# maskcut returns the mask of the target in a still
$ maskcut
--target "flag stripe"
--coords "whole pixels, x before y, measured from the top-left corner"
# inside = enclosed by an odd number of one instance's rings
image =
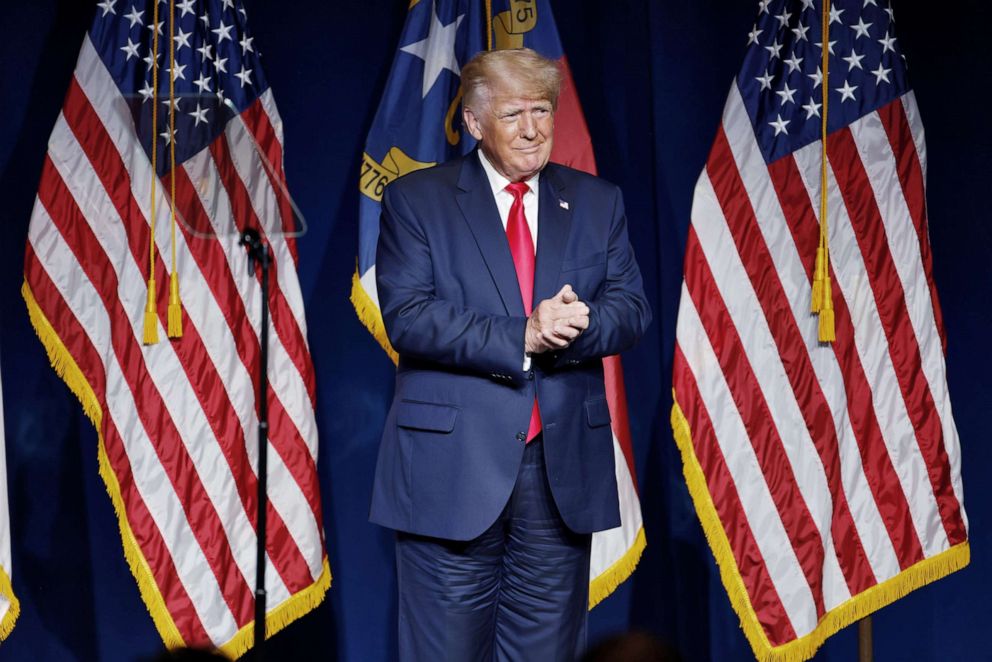
[[[875,584],[875,578],[850,511],[842,483],[837,437],[832,416],[810,361],[806,343],[794,317],[742,181],[724,130],[719,128],[716,135],[707,168],[731,236],[753,289],[768,324],[767,328],[780,357],[789,388],[805,406],[795,405],[799,416],[788,415],[788,419],[805,422],[809,440],[819,457],[828,493],[821,502],[832,505],[832,511],[818,516],[821,535],[830,532],[847,585],[851,593],[857,593]],[[799,440],[794,438],[786,445],[794,445]]]
[[[692,372],[679,344],[675,344],[674,371],[680,385],[679,403],[684,409],[692,434],[692,445],[706,480],[713,503],[735,559],[751,603],[755,608],[757,618],[770,641],[779,644],[797,638],[781,600],[769,573],[768,569],[716,438],[714,430]]]
[[[885,527],[886,536],[875,534],[870,538],[878,543],[869,547],[869,553],[893,547],[898,565],[894,570],[888,563],[872,562],[879,580],[884,579],[922,559],[923,551],[910,512],[910,508],[885,444],[873,404],[872,392],[854,344],[855,332],[845,300],[835,294],[834,305],[837,336],[832,349],[839,371],[833,374],[834,384],[843,384],[844,390],[830,389],[835,393],[844,395],[844,408],[835,411],[834,420],[846,418],[849,424],[841,438],[853,438],[861,458],[860,467],[872,497],[864,509],[875,509]],[[783,210],[784,218],[809,283],[813,278],[819,229],[810,198],[807,194],[794,158],[783,158],[769,165],[768,171]],[[858,523],[879,521],[872,512],[867,517],[859,513]],[[839,282],[831,269],[832,282]]]
[[[891,358],[921,452],[926,462],[928,475],[950,545],[964,541],[966,536],[958,502],[951,487],[950,470],[943,440],[943,431],[935,409],[933,396],[924,376],[919,344],[913,330],[903,288],[887,241],[881,235],[884,225],[850,129],[845,128],[836,132],[828,142],[828,155],[832,169],[840,184],[841,190],[869,276],[871,286],[882,320]]]

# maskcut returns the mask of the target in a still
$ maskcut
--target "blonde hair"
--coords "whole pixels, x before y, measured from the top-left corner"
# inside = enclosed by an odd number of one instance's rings
[[[562,81],[562,74],[557,62],[547,58],[528,48],[518,48],[501,50],[483,51],[475,55],[461,70],[461,81],[464,92],[463,107],[479,110],[479,104],[488,104],[493,85],[502,84],[520,93],[549,101],[556,110]]]

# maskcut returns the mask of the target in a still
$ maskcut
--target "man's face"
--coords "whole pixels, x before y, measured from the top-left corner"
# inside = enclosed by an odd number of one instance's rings
[[[553,109],[550,101],[515,90],[505,83],[497,83],[490,86],[489,103],[477,103],[478,109],[464,108],[463,117],[470,134],[480,142],[480,148],[498,172],[511,181],[526,180],[541,170],[549,160],[553,141]]]

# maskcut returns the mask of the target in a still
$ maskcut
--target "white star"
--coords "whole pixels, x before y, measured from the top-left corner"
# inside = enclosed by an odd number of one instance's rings
[[[154,94],[154,91],[149,82],[145,80],[144,87],[139,90],[144,102],[145,102],[152,98]]]
[[[196,109],[188,114],[195,119],[195,126],[198,126],[200,122],[208,123],[206,115],[210,108],[201,108],[199,104],[197,104]]]
[[[810,30],[809,26],[799,24],[796,28],[792,28],[792,30],[796,36],[797,41],[808,41],[806,33]]]
[[[143,25],[142,16],[145,11],[137,11],[136,7],[132,7],[131,13],[125,15],[124,17],[130,20],[130,27],[133,28],[136,24]]]
[[[890,22],[894,22],[894,10],[890,5],[883,10],[889,14]]]
[[[128,36],[127,41],[127,45],[119,48],[126,53],[126,60],[130,60],[132,56],[135,57],[139,57],[138,50],[140,43],[134,43]]]
[[[243,55],[250,51],[254,53],[254,49],[252,45],[253,37],[249,37],[246,35],[242,37],[239,43],[242,47]]]
[[[813,5],[814,0],[801,0],[803,5],[803,10],[810,9],[814,6]]]
[[[794,52],[791,57],[784,60],[784,63],[788,64],[790,68],[788,73],[791,73],[799,69],[804,58],[798,58]]]
[[[227,73],[226,64],[228,58],[218,58],[214,62],[215,69],[219,72]]]
[[[176,5],[176,7],[182,10],[181,17],[183,17],[188,13],[195,14],[193,7],[195,4],[195,0],[183,0]]]
[[[198,88],[200,93],[209,92],[211,91],[210,87],[211,79],[206,76],[202,71],[198,79],[194,80],[193,83]]]
[[[768,5],[770,4],[771,0],[760,0],[758,4],[759,6],[759,15],[763,13],[767,13],[768,9]]]
[[[854,30],[856,34],[855,39],[862,37],[869,37],[869,33],[868,28],[874,23],[865,23],[862,17],[859,17],[858,23],[854,25],[849,26]]]
[[[774,93],[780,96],[782,105],[789,103],[795,103],[793,98],[797,89],[789,88],[787,83],[783,83],[783,89]]]
[[[838,9],[835,7],[831,7],[830,10],[829,24],[836,22],[842,23],[839,16],[843,13],[844,9]]]
[[[851,54],[847,57],[840,58],[849,64],[849,72],[854,68],[858,68],[863,70],[863,66],[861,65],[861,61],[866,55],[860,55],[852,50]]]
[[[447,69],[456,75],[460,75],[460,71],[454,51],[455,40],[458,28],[465,14],[459,16],[451,23],[443,26],[438,19],[436,13],[432,13],[428,36],[423,40],[404,46],[400,50],[420,58],[425,61],[422,88],[422,97],[426,97],[443,70]]]
[[[240,79],[242,89],[246,84],[251,85],[252,84],[251,77],[252,69],[245,68],[243,67],[242,71],[234,74],[238,78]]]
[[[837,40],[833,40],[828,42],[828,46],[829,54],[833,55],[835,54],[834,50],[834,46],[837,42]],[[814,42],[814,45],[822,51],[822,42]]]
[[[893,70],[883,68],[882,62],[880,62],[877,69],[870,72],[876,76],[876,83],[877,85],[884,81],[884,82],[889,83],[891,82],[888,77],[888,74]]]
[[[856,101],[854,93],[858,86],[851,86],[849,82],[845,80],[844,86],[840,88],[835,88],[835,92],[836,91],[840,92],[842,96],[841,101],[849,99]]]
[[[150,31],[154,29],[160,37],[163,33],[163,29],[164,21],[160,21],[156,26],[152,23],[146,26]]]
[[[748,36],[749,37],[748,44],[749,45],[756,42],[758,37],[764,30],[758,29],[755,24],[752,29]]]
[[[806,119],[810,119],[814,115],[820,118],[820,114],[819,110],[822,106],[822,104],[816,104],[811,97],[810,102],[801,106],[806,112]]]
[[[184,71],[187,65],[177,63],[175,66],[175,80],[185,80]],[[168,70],[171,76],[173,70],[171,67]]]
[[[786,127],[790,120],[784,120],[779,113],[776,121],[771,122],[767,123],[775,129],[775,136],[777,136],[781,133],[789,134]]]
[[[216,95],[217,100],[219,105],[223,106],[227,104],[226,98],[222,89],[218,89]]]
[[[785,27],[790,19],[792,14],[787,12],[783,11],[783,13],[775,16],[775,17],[780,23],[780,28]]]
[[[823,78],[821,68],[818,66],[815,74],[808,74],[807,76],[813,80],[813,88],[820,86]]]
[[[209,29],[209,18],[207,14],[206,13],[202,15],[199,18],[203,24],[205,29]]]
[[[234,41],[233,40],[230,33],[234,26],[233,25],[225,25],[222,19],[218,28],[211,31],[217,34],[218,40],[218,45],[222,43],[226,39]]]
[[[866,7],[869,5],[873,5],[877,7],[877,5],[876,0],[864,0],[864,6]]]
[[[762,84],[760,90],[770,89],[773,78],[766,70],[764,76],[760,77],[756,77],[756,80]]]
[[[152,59],[152,55],[151,50],[146,57],[142,58],[142,59],[146,64],[146,68],[151,69],[153,64]],[[159,58],[161,58],[161,54],[159,54]]]
[[[777,38],[771,46],[765,46],[765,49],[769,51],[770,55],[770,59],[775,59],[773,58],[779,57],[779,52],[784,45],[778,43]]]
[[[877,41],[883,46],[883,54],[890,50],[895,53],[894,45],[896,41],[896,37],[890,37],[887,31],[884,38]]]
[[[104,17],[109,13],[116,14],[114,7],[116,0],[104,0],[98,3],[98,8],[103,9],[102,17]]]
[[[233,0],[222,0],[223,9],[224,8],[229,8],[234,9]]]
[[[175,135],[175,129],[171,130],[167,130],[159,134],[164,140],[166,145],[170,144]]]
[[[238,10],[242,15],[246,20],[247,18],[247,14],[246,9],[242,6],[238,8]]]
[[[192,34],[192,32],[184,32],[180,26],[177,34],[173,38],[176,44],[176,52],[179,52],[183,46],[190,47],[189,38]]]
[[[180,110],[180,97],[174,97],[171,102],[167,99],[164,99],[160,102],[165,106],[172,106],[176,111]]]
[[[198,51],[205,60],[213,60],[212,50],[212,46],[208,43],[204,42],[200,47],[194,50]]]

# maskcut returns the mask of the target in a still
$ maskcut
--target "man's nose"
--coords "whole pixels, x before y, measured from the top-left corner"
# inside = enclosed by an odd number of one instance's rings
[[[520,116],[520,122],[519,129],[521,137],[528,139],[532,139],[536,137],[536,122],[533,117],[526,113],[522,113]]]

